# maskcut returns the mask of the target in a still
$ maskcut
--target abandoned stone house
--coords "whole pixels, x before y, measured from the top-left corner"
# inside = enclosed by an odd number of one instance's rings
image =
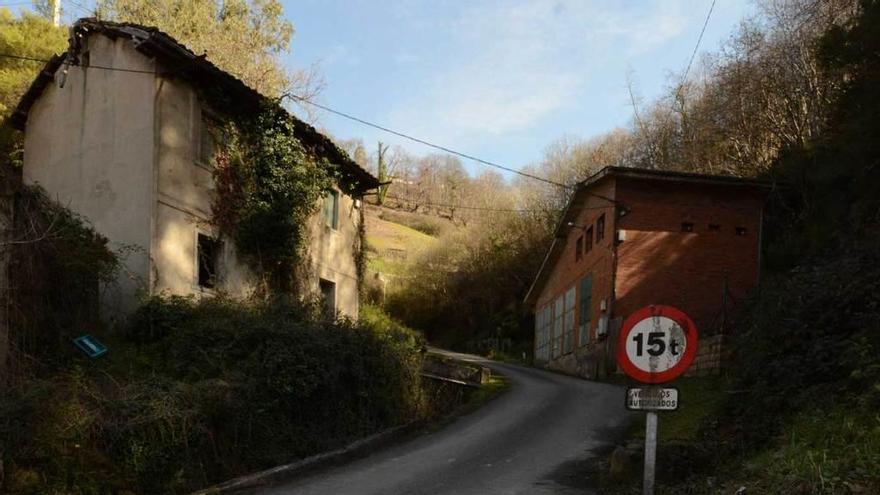
[[[117,248],[125,248],[124,270],[113,290],[102,290],[102,312],[109,321],[129,314],[143,296],[161,294],[210,296],[221,291],[236,296],[247,296],[255,289],[255,275],[237,259],[233,243],[220,237],[211,220],[214,180],[212,167],[215,142],[212,131],[216,115],[224,111],[203,97],[205,88],[222,93],[227,101],[255,107],[266,98],[159,30],[138,25],[82,19],[73,25],[70,50],[48,62],[23,98],[12,117],[13,124],[24,131],[23,182],[42,186],[49,195],[83,216]],[[328,310],[356,317],[359,309],[357,264],[362,193],[378,187],[378,180],[354,162],[326,136],[292,116],[298,138],[309,151],[343,169],[347,184],[328,193],[308,226],[308,286],[323,297]]]
[[[526,298],[535,315],[534,353],[537,364],[590,378],[604,376],[616,370],[615,347],[622,320],[641,307],[653,304],[667,304],[685,311],[697,325],[701,338],[698,353],[691,369],[699,373],[719,367],[721,342],[735,304],[754,288],[759,280],[762,215],[770,184],[756,180],[698,174],[615,167],[606,167],[578,185],[556,230],[554,239]]]

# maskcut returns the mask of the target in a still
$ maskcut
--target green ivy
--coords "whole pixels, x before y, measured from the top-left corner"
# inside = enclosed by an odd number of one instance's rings
[[[268,293],[290,293],[295,291],[295,274],[306,245],[307,221],[316,212],[321,197],[339,178],[339,169],[325,160],[319,160],[296,139],[293,119],[280,107],[267,103],[257,115],[228,125],[225,131],[223,149],[218,152],[215,173],[217,192],[213,206],[213,216],[221,231],[234,240],[238,254],[261,278],[262,288]]]

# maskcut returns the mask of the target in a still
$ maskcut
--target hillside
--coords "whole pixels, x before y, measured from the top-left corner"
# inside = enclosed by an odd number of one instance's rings
[[[436,216],[402,211],[380,206],[368,204],[365,210],[368,268],[367,276],[371,288],[376,287],[375,277],[379,276],[386,282],[386,290],[392,288],[396,280],[407,276],[409,267],[418,259],[419,255],[434,246],[440,236],[457,228],[451,221]]]

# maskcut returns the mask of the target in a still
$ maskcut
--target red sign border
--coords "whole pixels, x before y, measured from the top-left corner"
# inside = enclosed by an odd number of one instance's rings
[[[674,307],[665,305],[650,305],[637,310],[626,319],[619,334],[617,358],[618,364],[625,373],[637,381],[648,384],[658,384],[668,382],[678,377],[690,366],[696,355],[698,340],[698,334],[697,329],[692,320],[682,311]],[[687,341],[684,356],[676,365],[666,371],[658,373],[652,373],[641,370],[628,358],[626,351],[626,344],[630,333],[638,322],[654,316],[664,316],[673,320],[683,329]]]

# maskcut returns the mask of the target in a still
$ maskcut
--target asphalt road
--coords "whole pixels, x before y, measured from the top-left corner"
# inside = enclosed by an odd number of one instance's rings
[[[581,380],[534,369],[486,361],[492,369],[505,375],[511,382],[511,389],[475,412],[460,418],[440,430],[388,448],[347,464],[318,472],[262,491],[260,495],[305,494],[361,495],[374,494],[555,494],[593,493],[585,462],[599,450],[617,439],[632,418],[624,409],[624,390],[619,387]]]

